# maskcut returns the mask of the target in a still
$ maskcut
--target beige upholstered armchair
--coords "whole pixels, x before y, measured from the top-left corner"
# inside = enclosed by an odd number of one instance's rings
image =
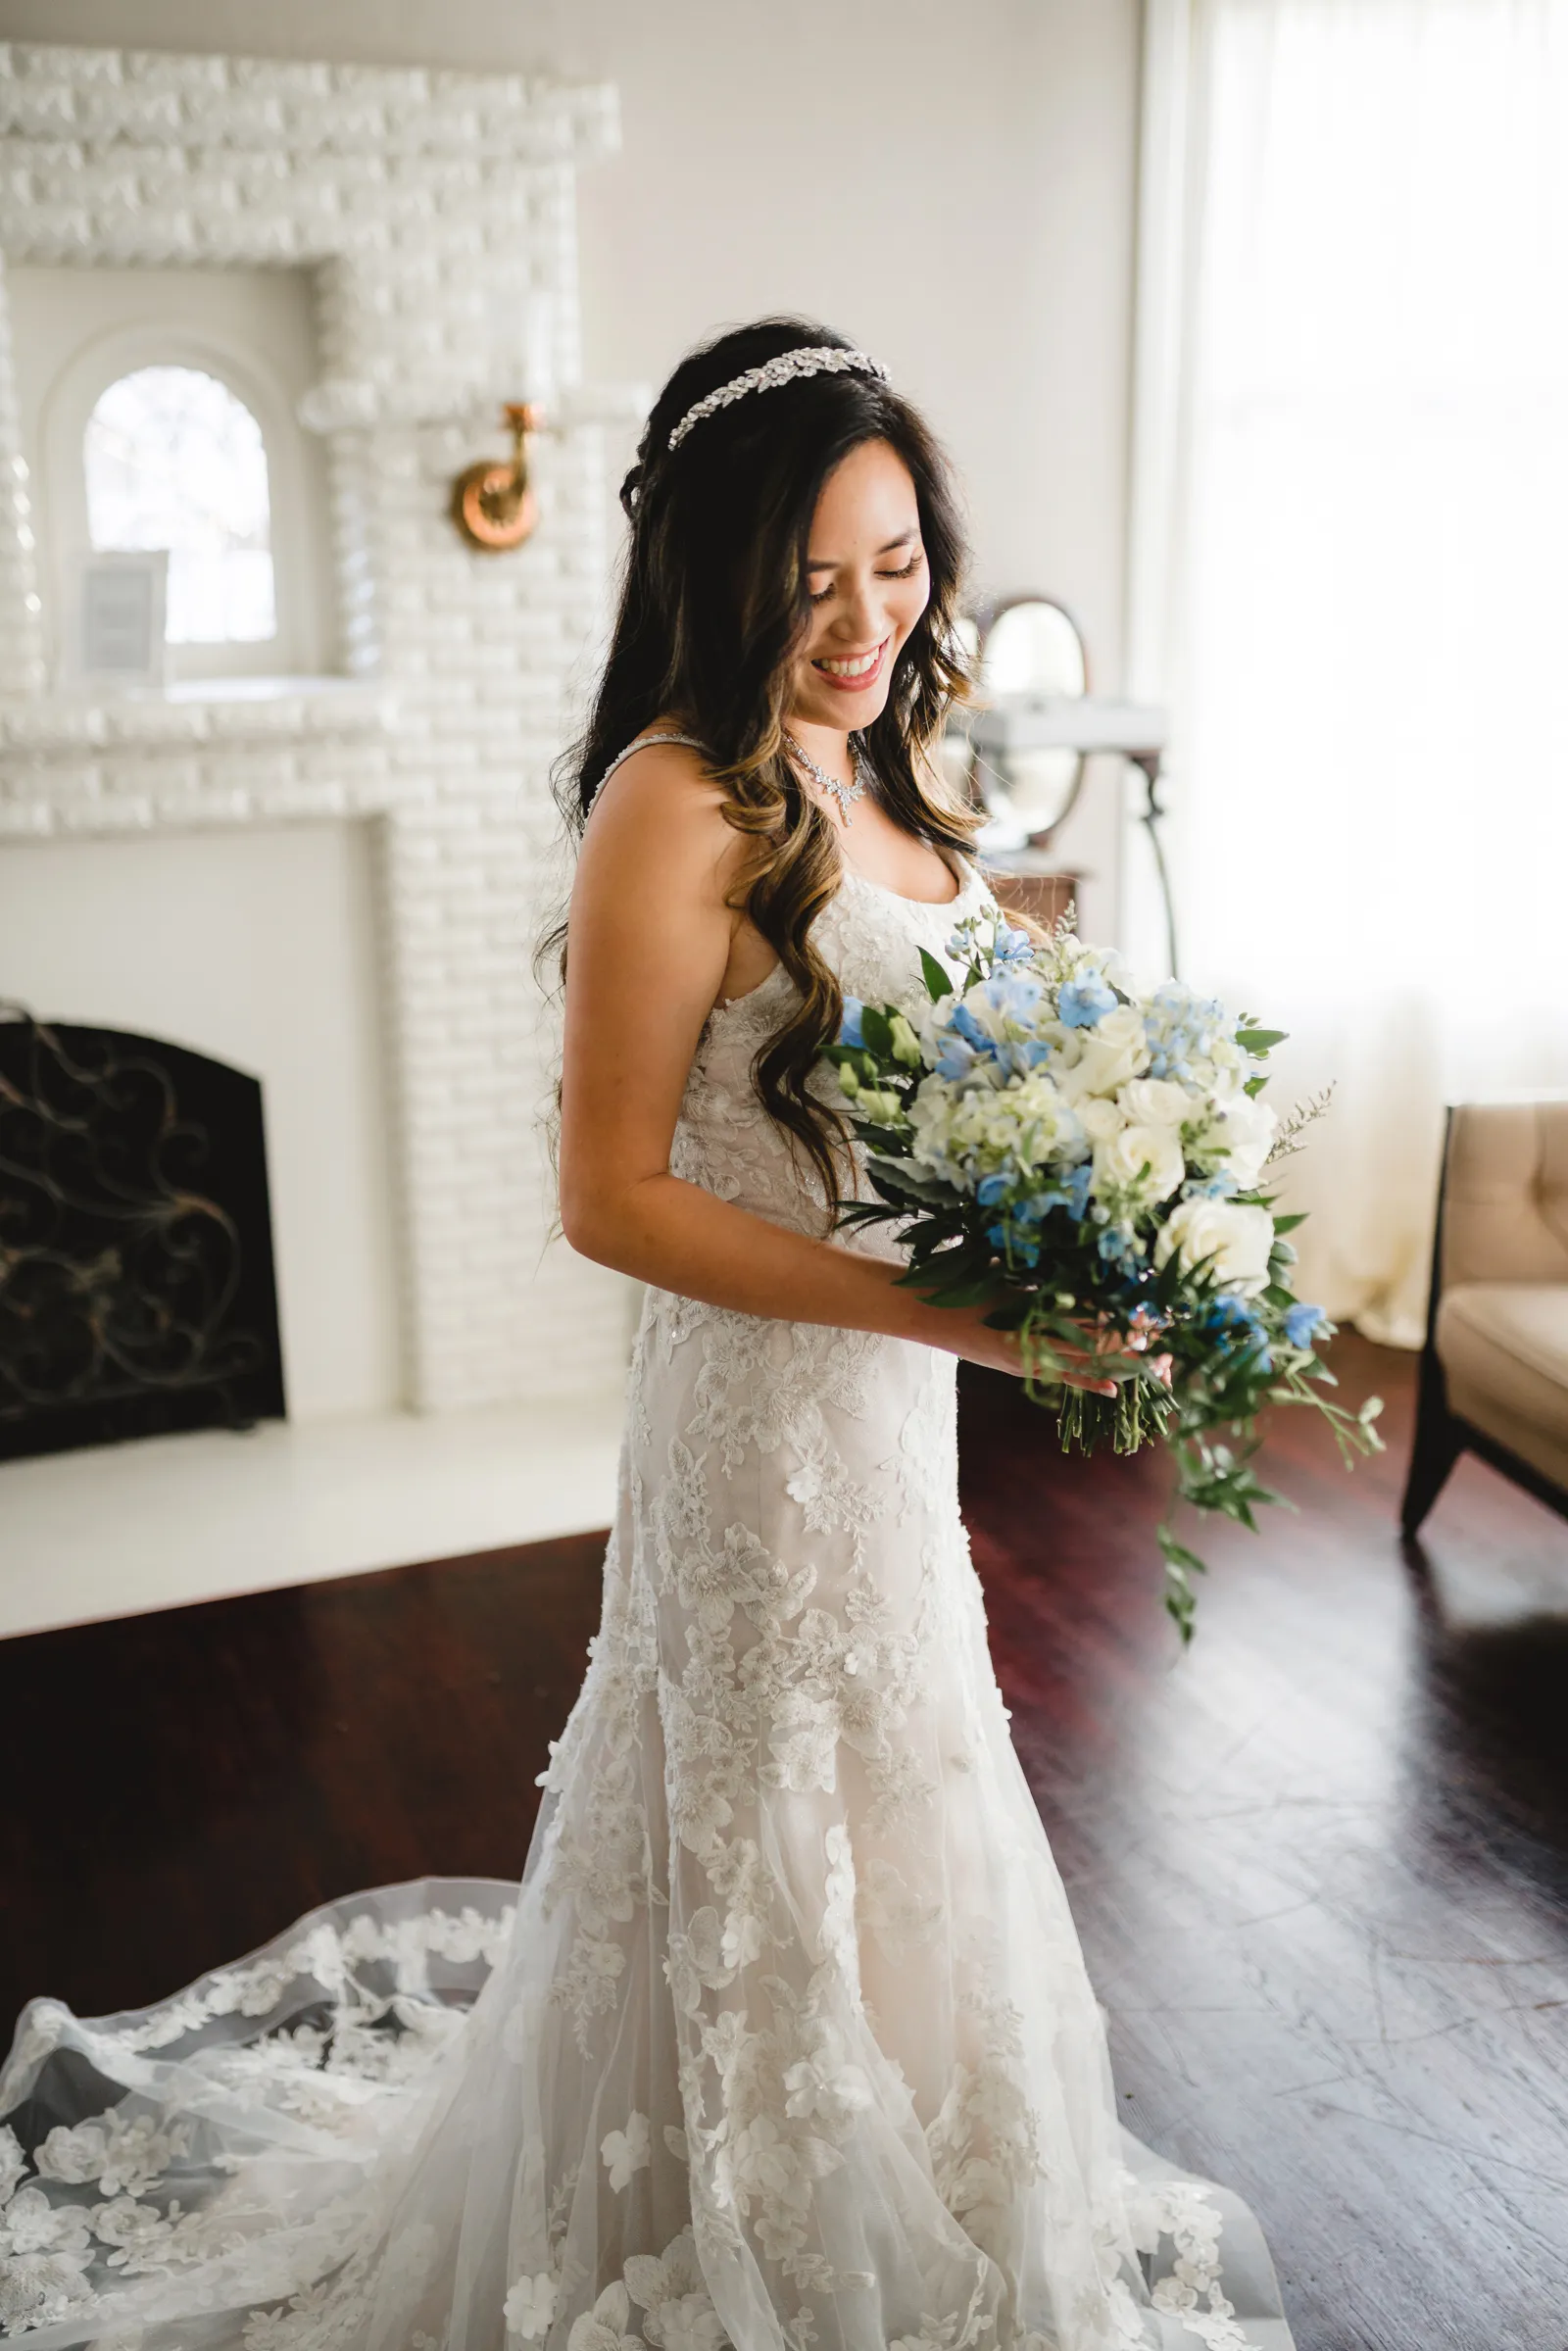
[[[1407,1535],[1417,1532],[1460,1453],[1470,1450],[1568,1517],[1568,1097],[1459,1105],[1450,1109],[1441,1184],[1431,1297],[1411,1463],[1400,1516]]]

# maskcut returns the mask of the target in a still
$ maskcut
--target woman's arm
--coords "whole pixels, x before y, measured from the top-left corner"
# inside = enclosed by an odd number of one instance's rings
[[[721,799],[688,749],[658,745],[633,755],[605,787],[584,835],[569,922],[561,1145],[561,1210],[565,1238],[584,1255],[671,1292],[743,1313],[914,1339],[1005,1370],[1018,1371],[1017,1347],[971,1312],[932,1306],[896,1284],[897,1266],[774,1224],[670,1174],[667,1160],[685,1086],[704,1021],[726,987],[745,988],[766,969],[769,951],[729,900],[741,875],[748,844],[721,815]]]

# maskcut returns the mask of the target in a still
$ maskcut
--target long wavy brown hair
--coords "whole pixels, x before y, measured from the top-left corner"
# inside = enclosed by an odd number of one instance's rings
[[[809,629],[808,535],[818,496],[830,472],[861,442],[883,440],[900,456],[913,480],[931,588],[927,608],[898,654],[885,710],[861,738],[880,805],[899,825],[951,859],[968,848],[978,817],[942,780],[930,755],[951,705],[968,690],[955,620],[966,551],[946,457],[916,410],[879,379],[860,373],[826,373],[743,397],[698,422],[672,452],[668,434],[693,404],[735,376],[801,346],[852,347],[845,337],[813,321],[784,316],[731,330],[683,358],[659,396],[620,494],[631,527],[612,643],[586,730],[557,770],[557,795],[569,825],[580,833],[611,760],[659,717],[673,717],[701,743],[706,763],[724,794],[723,816],[753,844],[735,899],[776,953],[800,1000],[755,1058],[753,1076],[763,1108],[806,1153],[831,1200],[838,1188],[843,1126],[808,1087],[822,1046],[838,1032],[843,1003],[835,976],[811,941],[812,922],[840,886],[840,857],[834,825],[805,790],[782,745],[793,665]]]

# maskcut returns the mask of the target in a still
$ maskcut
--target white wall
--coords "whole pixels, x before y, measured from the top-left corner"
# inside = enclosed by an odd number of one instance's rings
[[[790,306],[817,314],[870,346],[931,413],[968,485],[980,587],[1047,586],[1076,610],[1089,641],[1097,685],[1120,684],[1138,28],[1135,0],[0,0],[0,37],[546,72],[619,85],[623,152],[584,176],[580,198],[586,361],[589,375],[657,381],[688,343],[717,323]],[[1110,881],[1116,834],[1106,778],[1071,846]],[[1097,890],[1091,910],[1103,928],[1110,902]]]

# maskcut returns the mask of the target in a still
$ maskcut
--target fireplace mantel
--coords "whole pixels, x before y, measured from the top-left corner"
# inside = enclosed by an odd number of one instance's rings
[[[255,822],[378,814],[422,797],[418,779],[397,774],[391,755],[398,722],[395,696],[374,682],[331,678],[257,680],[97,701],[79,697],[12,698],[0,702],[0,840]]]
[[[111,696],[48,695],[0,699],[0,764],[15,755],[64,756],[104,747],[173,746],[200,742],[230,743],[387,731],[395,722],[395,700],[389,690],[373,680],[324,676],[205,680],[169,689]]]

